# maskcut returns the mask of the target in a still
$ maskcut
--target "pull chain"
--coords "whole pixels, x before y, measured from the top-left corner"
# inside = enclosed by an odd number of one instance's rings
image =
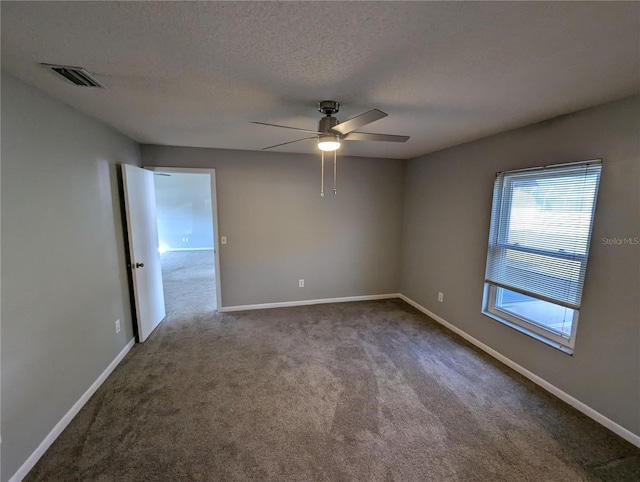
[[[334,182],[334,187],[333,192],[334,190],[334,195],[337,195],[337,151],[334,151],[334,162],[333,166]]]
[[[325,196],[324,191],[324,151],[321,151],[321,197],[323,197]]]

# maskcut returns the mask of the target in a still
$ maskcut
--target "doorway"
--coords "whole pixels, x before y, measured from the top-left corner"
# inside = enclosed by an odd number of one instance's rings
[[[154,172],[154,182],[159,249],[167,314],[203,313],[216,311],[220,301],[219,264],[216,247],[217,229],[217,215],[215,189],[215,171],[206,169],[152,168]]]

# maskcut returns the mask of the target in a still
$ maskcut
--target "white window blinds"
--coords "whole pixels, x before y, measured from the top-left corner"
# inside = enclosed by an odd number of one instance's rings
[[[496,286],[519,292],[526,295],[578,310],[580,306],[601,169],[601,160],[596,160],[542,168],[502,172],[497,174],[494,189],[489,243],[485,281]]]

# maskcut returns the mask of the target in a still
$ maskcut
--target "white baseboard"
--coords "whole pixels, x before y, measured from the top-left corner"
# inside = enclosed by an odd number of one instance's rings
[[[363,301],[377,300],[399,298],[402,296],[398,293],[389,294],[367,295],[334,298],[316,299],[285,302],[265,303],[261,304],[241,305],[221,307],[217,310],[220,312],[227,312],[251,310],[299,306],[321,304],[346,302]]]
[[[445,320],[411,299],[401,293],[399,297],[406,302],[433,319],[446,327],[499,361],[503,363],[541,387],[623,438],[636,446],[640,447],[640,436],[635,434],[627,429],[606,417],[589,406],[516,363]]]
[[[131,349],[135,343],[135,339],[131,339],[123,349],[71,408],[54,427],[31,455],[8,481],[10,482],[20,482],[28,473],[62,432],[101,385]]]

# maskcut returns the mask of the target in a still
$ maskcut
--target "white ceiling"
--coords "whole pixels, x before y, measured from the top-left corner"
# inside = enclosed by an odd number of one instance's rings
[[[582,2],[61,2],[2,2],[2,67],[66,103],[106,123],[141,143],[253,150],[307,136],[291,131],[249,124],[253,120],[315,129],[321,115],[315,108],[319,100],[329,99],[341,101],[340,121],[376,107],[390,114],[362,131],[410,135],[408,143],[348,142],[342,150],[343,154],[376,157],[408,158],[636,93],[640,90],[640,3]],[[108,91],[72,86],[40,66],[39,61],[84,67],[108,87]],[[308,141],[277,149],[283,152],[314,152],[314,142]]]

